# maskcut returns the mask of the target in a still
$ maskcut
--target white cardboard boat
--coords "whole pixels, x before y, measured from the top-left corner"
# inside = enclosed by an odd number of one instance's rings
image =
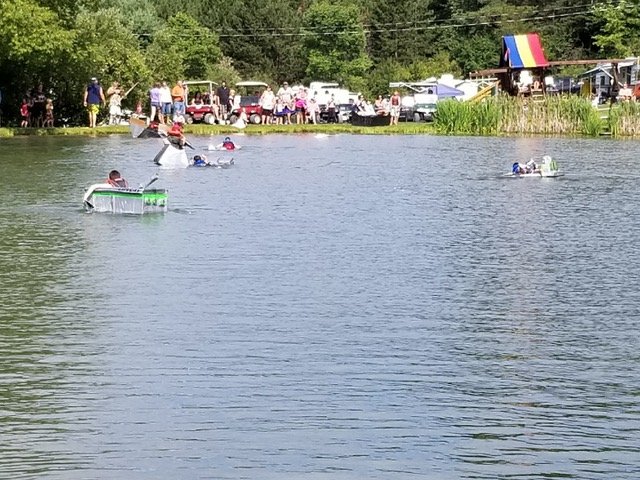
[[[164,137],[163,140],[163,147],[153,160],[158,165],[164,168],[170,168],[174,169],[179,168],[187,168],[189,165],[189,160],[185,151],[185,149],[171,143],[168,138]]]
[[[553,178],[563,176],[563,174],[559,169],[557,162],[549,156],[547,155],[542,157],[542,161],[540,164],[536,164],[532,171],[528,171],[517,162],[513,164],[512,171],[505,174],[502,176],[516,178]]]
[[[168,191],[165,189],[148,189],[147,187],[157,179],[155,176],[147,185],[136,189],[115,187],[107,183],[92,184],[86,191],[83,197],[83,205],[88,212],[127,214],[164,213],[168,208]]]

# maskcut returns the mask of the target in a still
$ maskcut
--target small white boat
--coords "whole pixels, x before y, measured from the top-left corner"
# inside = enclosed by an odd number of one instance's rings
[[[155,176],[147,185],[136,189],[115,187],[107,183],[93,184],[86,191],[83,198],[83,205],[88,212],[93,212],[123,214],[163,213],[167,211],[168,205],[168,191],[165,189],[148,189],[147,187],[157,179]]]
[[[524,165],[516,161],[512,166],[512,171],[505,174],[502,176],[516,178],[553,178],[563,176],[563,174],[559,169],[557,162],[549,156],[546,155],[542,157],[542,162],[539,164],[532,159]]]
[[[189,160],[185,151],[185,149],[171,143],[167,138],[163,138],[163,147],[153,160],[158,165],[164,168],[187,168],[189,165]]]

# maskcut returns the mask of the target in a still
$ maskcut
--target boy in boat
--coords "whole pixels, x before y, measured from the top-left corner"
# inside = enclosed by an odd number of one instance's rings
[[[184,135],[182,132],[182,123],[174,121],[170,129],[167,131],[168,139],[172,144],[178,145],[180,149],[184,148],[185,144],[187,143]]]
[[[539,167],[535,162],[533,158],[526,163],[525,168],[526,173],[535,173],[539,171]]]
[[[117,170],[112,170],[109,174],[107,181],[107,183],[114,187],[119,188],[128,188],[128,184],[126,180],[121,175]]]

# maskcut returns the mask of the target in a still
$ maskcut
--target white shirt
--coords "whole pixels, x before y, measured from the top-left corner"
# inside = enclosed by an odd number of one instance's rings
[[[170,88],[167,86],[165,87],[161,87],[160,90],[160,102],[163,103],[172,103],[172,99],[171,92]]]
[[[274,105],[275,96],[271,90],[265,90],[262,95],[260,99],[260,104],[263,109],[272,110]]]
[[[288,85],[286,88],[282,87],[278,90],[277,95],[284,103],[290,103],[293,97],[293,90]]]

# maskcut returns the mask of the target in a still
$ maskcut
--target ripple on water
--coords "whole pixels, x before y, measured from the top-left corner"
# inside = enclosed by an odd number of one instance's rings
[[[618,156],[610,158],[611,142],[553,139],[504,139],[336,135],[326,138],[277,136],[245,137],[233,169],[161,171],[159,185],[170,189],[170,212],[157,216],[84,215],[80,204],[83,188],[116,167],[136,184],[157,171],[151,161],[159,144],[120,137],[31,139],[0,143],[0,159],[6,172],[0,193],[0,282],[2,289],[0,324],[0,472],[12,478],[155,478],[458,479],[535,478],[638,479],[640,424],[637,326],[639,316],[636,179],[619,174],[636,161],[632,142],[616,142]],[[501,179],[513,161],[546,153],[556,155],[567,176],[549,181]],[[206,146],[212,139],[203,136],[192,143]]]

